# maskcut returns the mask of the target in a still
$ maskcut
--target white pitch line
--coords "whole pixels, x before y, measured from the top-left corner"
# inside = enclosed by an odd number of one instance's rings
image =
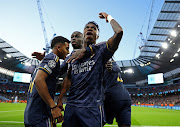
[[[180,127],[180,126],[149,126],[137,125],[131,125],[131,127]],[[111,127],[118,127],[118,125],[106,125],[104,126]]]
[[[15,121],[0,121],[0,123],[23,123],[25,122]]]
[[[12,110],[8,111],[0,111],[0,113],[3,112],[10,112],[21,111],[25,111],[23,110]]]
[[[180,127],[180,126],[149,126],[137,125],[133,125],[130,127]]]

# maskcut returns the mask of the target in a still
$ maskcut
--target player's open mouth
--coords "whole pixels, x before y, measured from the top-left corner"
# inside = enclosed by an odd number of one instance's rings
[[[93,35],[93,33],[91,32],[87,32],[86,35]]]

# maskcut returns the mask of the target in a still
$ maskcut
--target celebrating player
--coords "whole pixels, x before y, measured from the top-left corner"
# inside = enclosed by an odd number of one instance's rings
[[[101,84],[102,84],[103,72],[105,63],[109,60],[117,49],[123,34],[123,32],[121,26],[109,15],[105,13],[100,13],[100,18],[105,19],[108,23],[109,21],[114,31],[114,35],[105,43],[103,43],[100,45],[91,46],[92,44],[96,44],[96,40],[98,39],[99,35],[99,29],[98,25],[94,22],[90,22],[85,25],[84,32],[84,47],[86,47],[86,50],[83,49],[78,51],[86,51],[84,52],[91,50],[93,54],[93,56],[76,61],[74,63],[70,63],[70,68],[68,74],[67,79],[71,80],[71,83],[69,96],[67,100],[67,104],[65,112],[64,120],[63,125],[64,127],[85,126],[94,127],[98,127],[102,126],[101,108],[100,107],[102,103],[102,90],[103,88]],[[75,58],[73,57],[69,57],[71,58],[67,61],[69,62]],[[70,86],[66,86],[67,88]]]
[[[36,68],[32,76],[28,92],[27,103],[26,108],[24,114],[24,122],[26,127],[49,127],[50,120],[51,114],[53,118],[54,122],[56,118],[60,122],[62,118],[61,110],[55,103],[53,100],[55,92],[57,77],[59,73],[60,65],[59,59],[65,59],[66,56],[69,52],[69,40],[61,36],[58,36],[53,39],[51,44],[52,52],[45,56],[45,57],[38,67],[39,68]]]
[[[105,93],[104,108],[106,119],[106,123],[111,124],[113,123],[113,119],[116,118],[116,122],[117,122],[119,127],[129,127],[131,124],[131,99],[127,90],[123,85],[123,81],[121,77],[120,70],[121,72],[120,68],[113,59],[111,59],[107,62],[106,67],[107,68],[104,73],[103,83],[105,87]]]

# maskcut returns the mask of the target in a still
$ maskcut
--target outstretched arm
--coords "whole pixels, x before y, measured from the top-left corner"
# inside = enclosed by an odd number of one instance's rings
[[[123,35],[123,30],[121,26],[109,15],[103,12],[101,13],[99,13],[99,17],[102,19],[106,19],[106,22],[110,22],[111,25],[113,29],[114,33],[114,34],[110,39],[109,37],[108,43],[109,45],[109,49],[113,51],[116,51]]]
[[[32,57],[37,59],[41,61],[45,56],[45,52],[43,53],[38,52],[34,52],[30,55],[32,55]]]

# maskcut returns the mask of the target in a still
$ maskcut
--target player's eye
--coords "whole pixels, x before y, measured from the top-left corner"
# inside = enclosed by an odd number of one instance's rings
[[[86,26],[85,29],[88,29],[89,27],[90,26]]]

